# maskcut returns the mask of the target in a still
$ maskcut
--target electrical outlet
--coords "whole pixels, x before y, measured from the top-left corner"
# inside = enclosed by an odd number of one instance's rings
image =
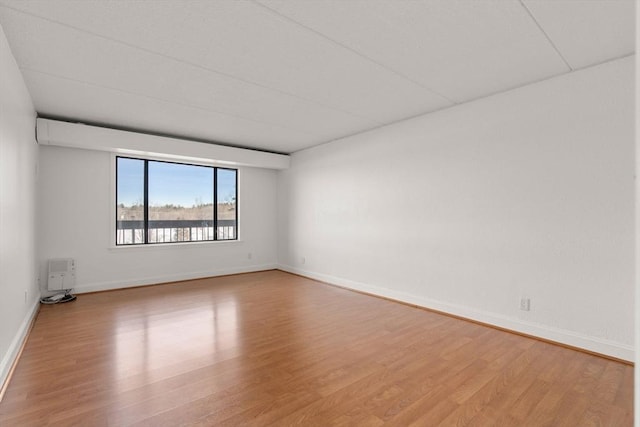
[[[305,265],[304,264],[306,263],[306,259],[305,257],[301,257],[301,264]]]
[[[525,311],[530,311],[530,299],[528,298],[524,298],[523,296],[520,301],[520,310]]]
[[[248,254],[248,259],[251,260],[252,258],[252,254],[250,251]]]
[[[27,303],[28,299],[28,292],[26,289],[24,292],[24,300],[25,304]]]

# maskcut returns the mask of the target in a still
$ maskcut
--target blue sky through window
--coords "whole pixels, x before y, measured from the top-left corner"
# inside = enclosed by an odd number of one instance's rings
[[[236,195],[236,171],[227,169],[218,169],[217,172],[218,194],[218,203],[227,202],[232,202]]]
[[[149,201],[151,206],[160,206],[171,204],[178,206],[190,207],[199,204],[213,204],[213,168],[179,164],[149,161]],[[118,180],[117,184],[118,202],[128,206],[142,203],[144,195],[144,161],[138,159],[118,158]],[[218,169],[218,202],[230,202],[235,195],[235,170]]]

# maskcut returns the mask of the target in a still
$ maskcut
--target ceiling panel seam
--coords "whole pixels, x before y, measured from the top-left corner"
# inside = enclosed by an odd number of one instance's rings
[[[425,113],[421,113],[383,124],[376,127],[335,138],[315,146],[332,143],[340,140],[386,127],[409,121],[420,117],[437,113],[450,109],[459,107],[462,105],[472,103],[487,98],[523,88],[539,84],[543,82],[584,70],[590,68],[599,66],[611,62],[622,60],[628,57],[635,56],[634,52],[609,59],[583,67],[577,68],[570,71],[549,76],[523,84],[497,91],[469,99],[459,104],[447,106]],[[305,147],[288,154],[294,154],[295,152],[305,150]]]
[[[275,123],[260,120],[248,117],[206,108],[194,105],[173,101],[158,97],[151,96],[118,88],[98,84],[50,73],[21,66],[20,69],[27,72],[41,74],[59,79],[108,90],[114,91],[148,99],[192,109],[219,114],[234,118],[248,121],[256,123],[280,128],[316,137],[323,137],[322,135],[290,127]]]
[[[536,25],[539,29],[562,60],[569,69],[571,71],[575,70],[568,62],[562,54],[556,45],[548,34],[544,29],[531,11],[524,2],[523,0],[519,0],[519,2]]]
[[[3,4],[0,4],[0,8],[4,8],[12,10],[17,13],[23,14],[34,18],[39,19],[99,38],[151,54],[176,62],[187,65],[212,73],[246,84],[262,88],[279,94],[308,102],[319,106],[346,114],[356,118],[369,121],[380,125],[384,123],[372,117],[369,117],[347,110],[330,105],[324,103],[310,98],[305,97],[263,84],[255,81],[249,80],[230,74],[171,56],[133,44],[80,28],[55,20]]]
[[[266,5],[255,0],[250,0],[253,4],[262,8],[314,34],[319,36],[344,49],[402,78],[413,84],[418,86],[447,101],[453,104],[458,104],[459,102],[415,80],[392,68],[339,41],[334,39],[323,33],[273,9]]]

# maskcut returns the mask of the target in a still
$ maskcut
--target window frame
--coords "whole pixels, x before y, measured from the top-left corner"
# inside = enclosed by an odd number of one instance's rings
[[[112,158],[112,176],[111,183],[112,187],[111,208],[111,248],[135,248],[182,245],[195,245],[228,242],[240,242],[239,205],[239,180],[240,170],[236,168],[208,163],[201,163],[188,160],[180,160],[113,153]],[[213,239],[201,240],[190,240],[167,242],[149,242],[149,162],[176,164],[187,166],[204,167],[212,169],[213,175]],[[118,244],[118,218],[117,214],[118,204],[118,158],[144,161],[143,205],[144,214],[143,243]],[[218,170],[227,170],[235,172],[235,229],[233,238],[221,239],[218,234]]]

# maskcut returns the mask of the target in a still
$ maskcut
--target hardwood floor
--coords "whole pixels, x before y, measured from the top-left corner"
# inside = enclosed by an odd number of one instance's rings
[[[76,302],[42,307],[0,408],[0,426],[129,426],[349,425],[486,426],[632,426],[633,368],[628,365],[412,307],[344,290],[278,271],[270,271],[79,296]]]

